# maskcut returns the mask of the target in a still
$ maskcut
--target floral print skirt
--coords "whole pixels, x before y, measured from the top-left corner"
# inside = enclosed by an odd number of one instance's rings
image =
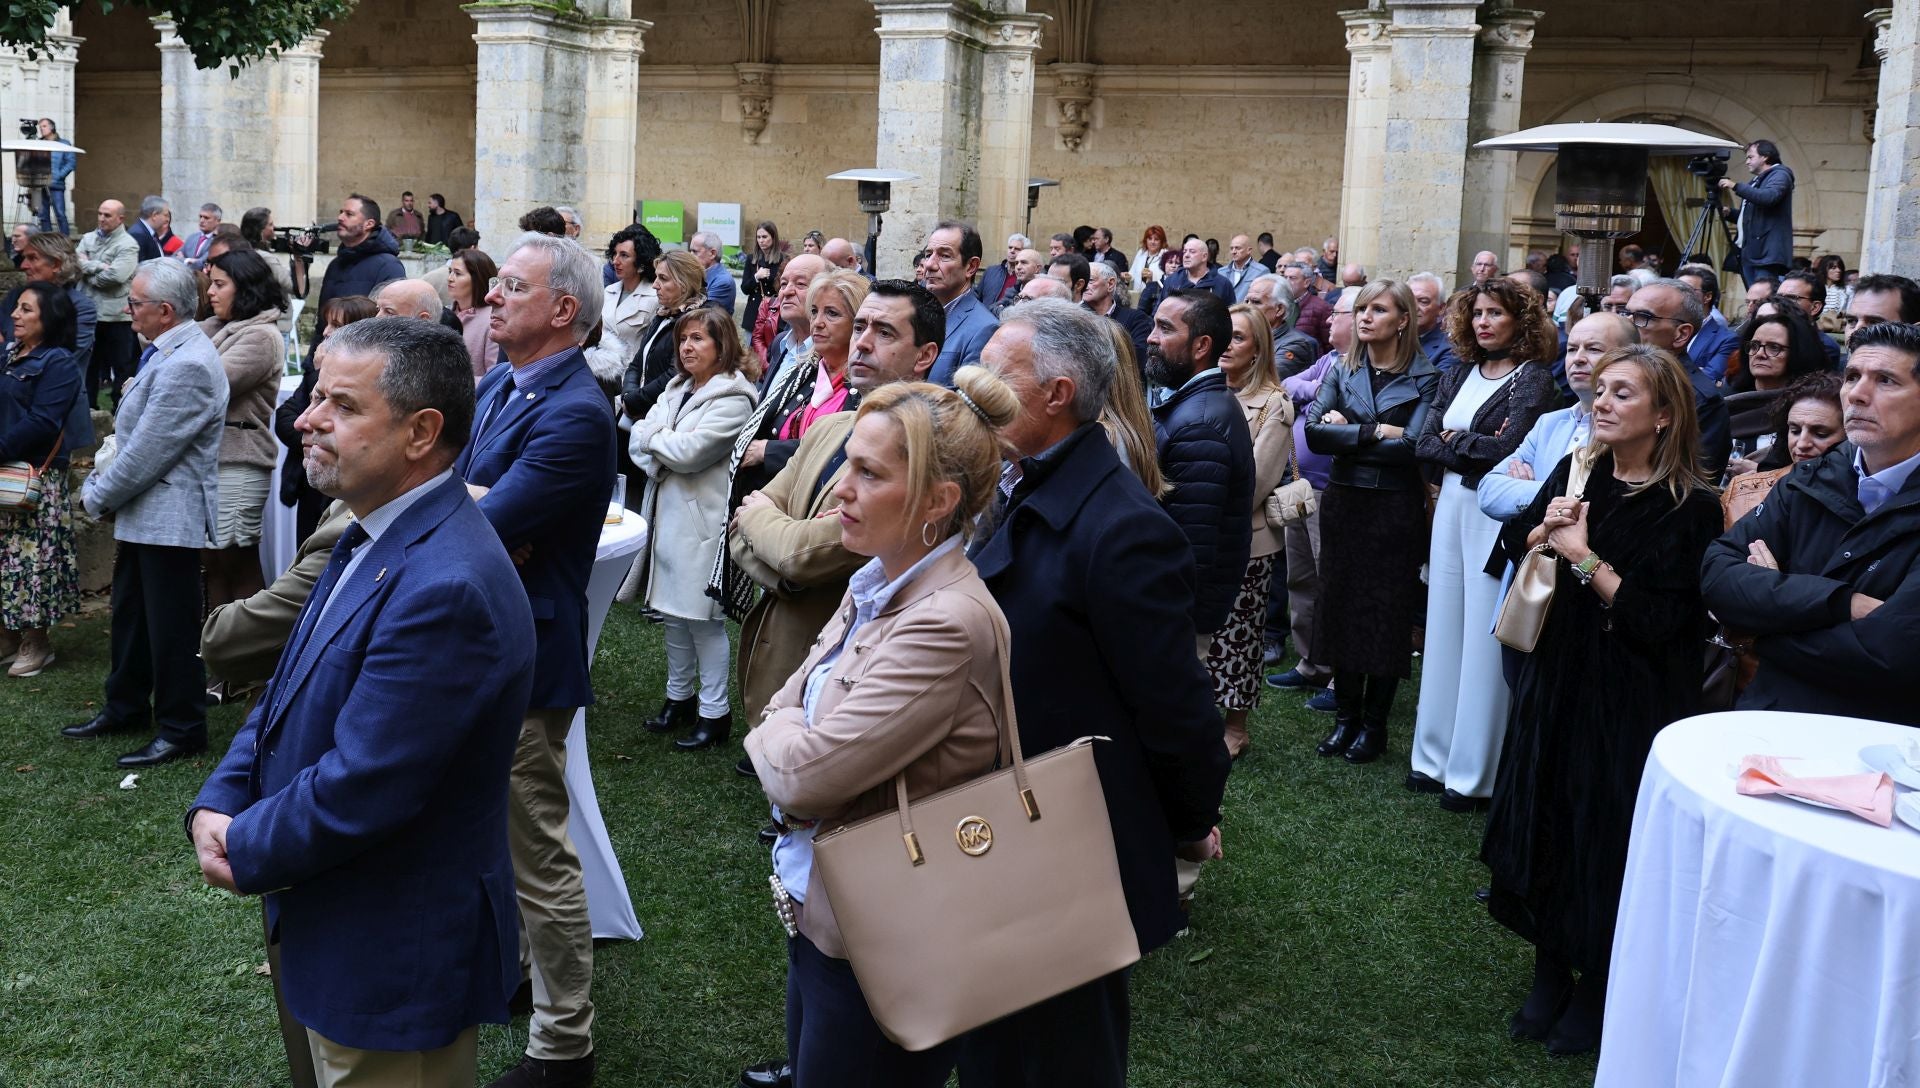
[[[1213,636],[1205,661],[1217,704],[1229,710],[1250,710],[1257,706],[1261,689],[1266,615],[1270,584],[1277,558],[1276,554],[1250,559],[1227,622]]]
[[[56,467],[44,474],[42,499],[37,511],[0,513],[0,626],[10,631],[48,628],[80,608],[77,550],[66,468]]]

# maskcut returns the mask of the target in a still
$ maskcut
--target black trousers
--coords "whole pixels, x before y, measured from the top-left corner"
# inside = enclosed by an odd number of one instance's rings
[[[95,341],[86,383],[89,407],[98,407],[98,392],[104,384],[109,390],[112,404],[117,411],[121,396],[120,389],[136,372],[140,351],[138,340],[130,323],[101,321],[96,326]]]
[[[105,687],[107,717],[128,727],[154,725],[159,736],[177,744],[202,745],[206,742],[206,673],[198,652],[202,602],[199,549],[121,542],[117,547],[111,595],[111,664]]]
[[[921,1052],[909,1052],[887,1038],[876,1023],[848,961],[825,955],[805,936],[790,938],[786,1020],[789,1060],[793,1066],[794,1088],[943,1088],[954,1065],[957,1042],[951,1041]]]
[[[1125,1088],[1130,1024],[1129,968],[1101,978],[968,1034],[961,1039],[958,1067],[960,1088]]]

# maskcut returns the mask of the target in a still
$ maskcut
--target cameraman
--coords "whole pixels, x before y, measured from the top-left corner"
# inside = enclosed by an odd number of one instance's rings
[[[1762,280],[1776,281],[1790,268],[1793,252],[1792,197],[1795,176],[1781,163],[1777,148],[1772,141],[1761,139],[1748,144],[1745,151],[1745,163],[1754,176],[1749,182],[1737,183],[1723,176],[1717,184],[1724,190],[1730,190],[1743,201],[1739,209],[1736,242],[1740,248],[1741,277],[1748,286]]]
[[[312,236],[301,232],[289,232],[290,239],[281,238],[269,208],[257,206],[247,210],[242,216],[239,227],[241,237],[264,256],[270,251],[286,252],[291,256],[285,267],[269,260],[277,280],[290,299],[304,299],[309,291],[308,273],[313,245]],[[296,237],[307,239],[305,248],[292,244]]]

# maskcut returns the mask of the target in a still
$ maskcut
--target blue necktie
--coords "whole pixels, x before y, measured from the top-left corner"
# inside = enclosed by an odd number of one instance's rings
[[[143,351],[136,365],[136,372],[141,368],[145,367],[149,360],[156,354],[157,350],[155,345],[149,344]]]
[[[487,429],[513,395],[515,387],[513,375],[510,371],[502,380],[501,387],[496,396],[489,406],[476,434],[483,437]]]
[[[328,564],[309,595],[308,606],[302,616],[298,627],[285,652],[295,655],[291,660],[296,661],[335,588],[341,574],[351,559],[354,549],[371,538],[358,520],[350,522],[332,550]]]

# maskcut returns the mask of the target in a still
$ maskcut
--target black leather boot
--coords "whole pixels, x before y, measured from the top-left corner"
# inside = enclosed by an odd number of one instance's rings
[[[1366,689],[1362,708],[1360,733],[1343,754],[1348,763],[1361,764],[1377,760],[1386,750],[1388,738],[1388,727],[1387,723],[1398,681],[1390,678],[1368,676],[1365,682]]]
[[[690,697],[684,700],[666,699],[657,715],[642,724],[647,731],[654,733],[664,733],[677,731],[688,726],[697,715],[697,697]]]
[[[1336,674],[1333,685],[1336,708],[1335,726],[1325,739],[1316,746],[1316,753],[1325,758],[1345,753],[1359,733],[1362,708],[1362,678],[1359,674]]]
[[[724,744],[730,737],[732,721],[730,711],[716,718],[700,717],[693,733],[674,741],[676,748],[686,751],[699,750]]]

